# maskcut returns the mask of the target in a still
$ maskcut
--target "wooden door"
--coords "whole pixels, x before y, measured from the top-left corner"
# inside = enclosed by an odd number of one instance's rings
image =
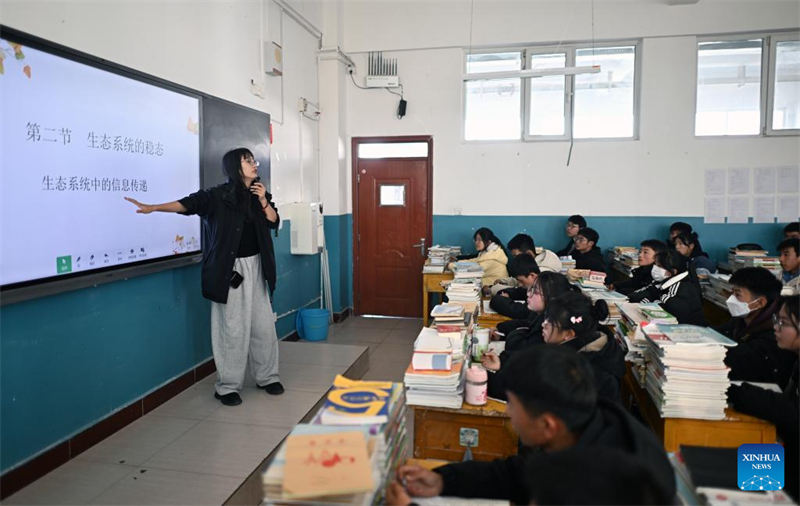
[[[418,137],[372,138],[353,138],[354,232],[354,293],[356,314],[414,317],[420,317],[422,293],[422,269],[431,240],[432,204],[432,137]]]

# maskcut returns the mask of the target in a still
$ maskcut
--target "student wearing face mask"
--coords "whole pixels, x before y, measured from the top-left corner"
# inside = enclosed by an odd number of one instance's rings
[[[651,272],[653,283],[629,295],[629,301],[636,303],[646,303],[653,302],[658,304],[677,319],[679,323],[703,326],[707,326],[703,313],[702,306],[703,302],[699,285],[687,269],[687,264],[685,258],[675,250],[667,250],[656,255],[656,260]]]
[[[780,304],[780,310],[771,317],[772,327],[778,348],[791,354],[794,359],[790,380],[780,393],[768,390],[746,383],[739,386],[733,384],[728,391],[728,401],[736,410],[771,422],[776,425],[778,434],[785,444],[785,469],[786,485],[785,490],[796,501],[800,499],[798,495],[800,471],[798,464],[800,457],[800,419],[799,414],[800,380],[798,368],[798,354],[800,354],[800,296],[784,297]]]
[[[730,282],[733,287],[733,293],[726,303],[733,318],[726,324],[714,329],[737,342],[737,346],[729,349],[724,362],[731,368],[729,376],[731,380],[741,380],[770,383],[776,383],[783,388],[787,384],[796,360],[796,354],[779,349],[773,327],[773,316],[779,311],[779,297],[781,290],[781,284],[769,270],[762,268],[751,267],[738,270],[730,277]]]
[[[630,278],[619,282],[615,282],[609,285],[609,289],[627,295],[652,283],[653,279],[651,273],[655,260],[657,254],[667,249],[666,244],[659,240],[655,239],[644,240],[640,245],[638,257],[639,263],[639,267],[632,270]],[[610,283],[610,276],[606,278]]]

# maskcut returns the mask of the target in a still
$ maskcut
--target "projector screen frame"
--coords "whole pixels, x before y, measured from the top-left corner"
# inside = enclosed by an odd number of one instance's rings
[[[85,272],[79,272],[55,276],[0,286],[0,306],[95,286],[107,283],[155,273],[166,270],[194,265],[202,262],[202,243],[201,250],[169,256],[101,268]],[[198,160],[203,154],[203,100],[207,95],[195,90],[119,64],[82,52],[0,24],[0,38],[10,41],[69,60],[197,99],[198,103],[199,133]],[[204,188],[204,172],[202,166],[198,165],[200,189]],[[178,199],[184,195],[175,195]],[[130,212],[134,212],[133,205]]]

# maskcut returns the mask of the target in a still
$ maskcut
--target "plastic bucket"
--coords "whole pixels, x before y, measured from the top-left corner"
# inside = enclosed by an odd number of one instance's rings
[[[327,337],[329,322],[329,310],[325,309],[304,309],[298,312],[296,322],[297,331],[300,338],[310,341],[324,341]]]

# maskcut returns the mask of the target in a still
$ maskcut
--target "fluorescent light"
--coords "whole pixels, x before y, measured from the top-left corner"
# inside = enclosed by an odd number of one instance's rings
[[[476,74],[466,74],[462,77],[464,81],[517,78],[534,78],[538,77],[551,76],[589,74],[599,73],[602,68],[598,65],[593,66],[570,67],[560,68],[537,69],[491,72]]]

